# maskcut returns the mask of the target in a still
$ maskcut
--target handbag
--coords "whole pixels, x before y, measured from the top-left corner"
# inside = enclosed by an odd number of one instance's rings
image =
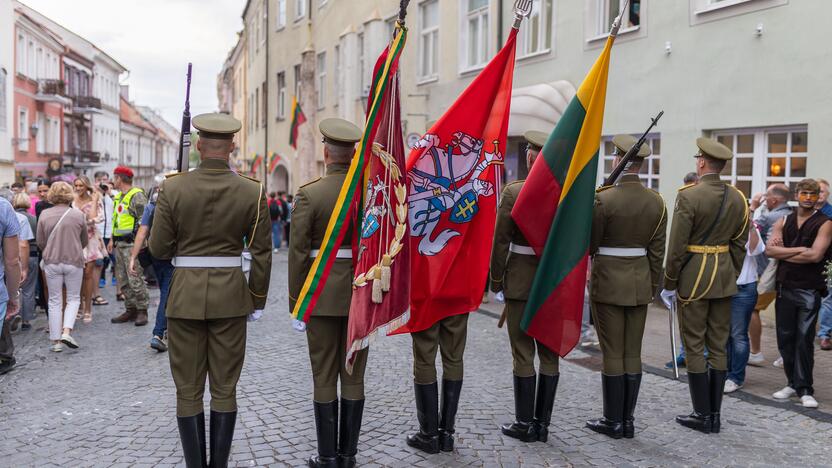
[[[73,208],[68,208],[60,218],[50,233],[47,239],[46,245],[46,249],[42,253],[42,257],[46,255],[46,251],[49,247],[49,243],[57,230],[57,229],[61,223],[70,211]],[[43,269],[45,265],[43,257],[39,264],[39,268]]]

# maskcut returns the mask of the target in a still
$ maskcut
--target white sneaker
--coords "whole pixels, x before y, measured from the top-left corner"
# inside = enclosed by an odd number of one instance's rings
[[[277,254],[279,251],[279,249],[278,248],[274,248],[273,251],[273,253]]]
[[[746,364],[750,365],[759,366],[765,363],[765,359],[761,351],[758,353],[750,353],[749,356],[748,363]]]
[[[63,334],[61,338],[61,342],[73,349],[75,349],[79,348],[79,346],[77,342],[73,337],[68,334]]]
[[[773,398],[783,400],[788,399],[796,395],[796,391],[792,388],[787,386],[782,389],[772,394]]]
[[[783,361],[782,357],[777,358],[772,364],[774,367],[779,368],[783,368]]]
[[[818,407],[818,403],[816,399],[812,396],[810,395],[805,395],[801,397],[801,402],[803,407],[808,408],[816,408]]]
[[[739,385],[729,379],[726,379],[724,386],[724,393],[731,393],[736,391],[741,388],[742,388],[742,385]]]
[[[63,350],[63,345],[60,343],[53,343],[50,348],[50,351],[53,352],[62,352]]]

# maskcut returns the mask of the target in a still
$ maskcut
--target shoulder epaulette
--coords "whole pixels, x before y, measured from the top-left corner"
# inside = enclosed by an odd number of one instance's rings
[[[165,179],[167,179],[175,177],[184,174],[181,172],[174,172],[165,175]]]
[[[260,184],[261,182],[261,181],[251,177],[247,176],[243,174],[237,173],[239,176],[254,182]]]
[[[693,187],[697,185],[695,184],[690,184],[682,186],[678,190],[678,192],[681,192],[685,190]]]
[[[612,188],[616,186],[614,185],[608,185],[606,186],[602,186],[596,189],[596,193],[600,193],[607,190]]]
[[[517,180],[510,182],[504,186],[507,188],[515,185],[522,184],[526,181],[524,180]]]
[[[318,177],[314,179],[309,181],[306,183],[298,187],[300,188],[298,189],[303,188],[316,182],[322,179],[320,178],[322,177]]]

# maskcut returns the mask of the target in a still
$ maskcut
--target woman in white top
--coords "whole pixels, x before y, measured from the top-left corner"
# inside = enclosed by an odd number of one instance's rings
[[[748,332],[751,316],[757,301],[757,282],[758,278],[757,265],[757,257],[765,251],[765,244],[761,239],[759,231],[756,225],[752,225],[746,245],[746,256],[737,283],[738,290],[731,303],[731,326],[729,338],[727,343],[728,373],[723,392],[728,393],[735,391],[743,386],[745,378],[745,369],[748,362],[750,349]]]

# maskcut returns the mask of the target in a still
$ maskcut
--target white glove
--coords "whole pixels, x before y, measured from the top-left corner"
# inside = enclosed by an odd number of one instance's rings
[[[254,313],[249,314],[248,319],[249,322],[254,322],[258,320],[262,317],[263,311],[263,309],[259,309],[252,312]]]
[[[677,294],[676,290],[669,290],[663,289],[660,295],[662,301],[667,308],[670,309],[672,308],[672,304],[677,300]]]
[[[300,332],[305,332],[306,328],[306,323],[303,321],[295,319],[293,319],[293,323],[292,325],[295,331]]]
[[[495,300],[499,303],[505,303],[505,299],[504,292],[502,291],[498,291],[500,292],[495,293]]]

